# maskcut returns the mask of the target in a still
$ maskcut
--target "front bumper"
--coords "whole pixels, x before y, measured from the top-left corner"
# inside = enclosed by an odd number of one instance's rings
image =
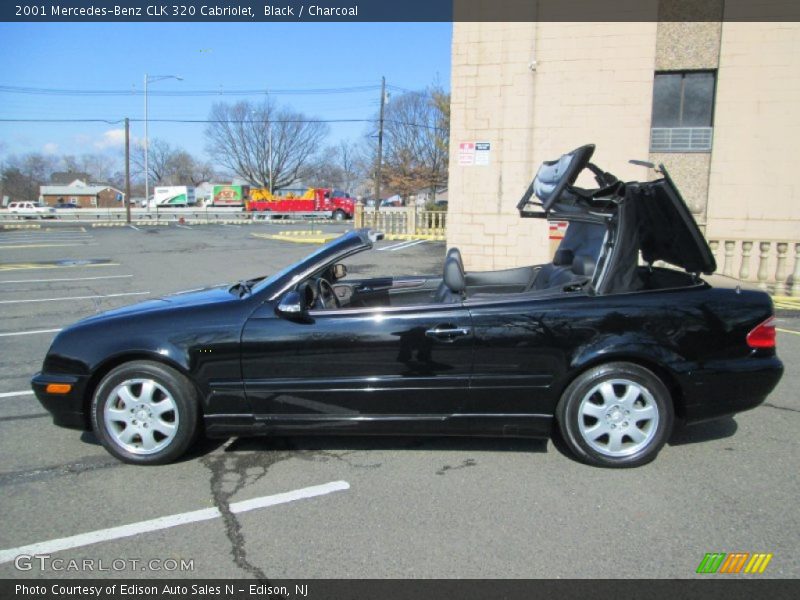
[[[38,373],[31,379],[31,385],[36,396],[45,409],[51,413],[54,424],[64,427],[83,430],[91,430],[91,424],[87,406],[84,399],[87,381],[84,377],[60,374],[54,375],[42,373]],[[47,384],[69,384],[73,387],[68,394],[53,394],[46,392]]]
[[[682,389],[684,393],[684,416],[687,423],[695,423],[727,416],[754,408],[763,403],[779,382],[783,373],[783,364],[776,356],[766,357],[753,357],[708,364],[686,376]]]

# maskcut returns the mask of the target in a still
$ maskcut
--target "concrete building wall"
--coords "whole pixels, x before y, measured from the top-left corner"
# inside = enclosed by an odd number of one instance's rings
[[[800,166],[800,23],[725,23],[723,27],[716,101],[714,140],[710,174],[707,236],[721,238],[800,239],[800,187],[797,176]]]

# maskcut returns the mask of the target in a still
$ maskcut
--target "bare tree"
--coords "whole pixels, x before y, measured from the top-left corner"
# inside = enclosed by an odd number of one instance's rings
[[[39,186],[45,184],[49,181],[50,175],[58,166],[58,158],[38,153],[30,153],[20,156],[12,155],[5,160],[1,170],[3,194],[15,200],[37,200],[39,196]]]
[[[172,154],[167,165],[167,176],[171,183],[176,184],[188,184],[197,185],[205,181],[210,181],[214,179],[215,175],[213,168],[209,163],[195,159],[192,155],[183,150],[178,150]]]
[[[157,185],[197,185],[202,182],[212,180],[215,175],[213,168],[208,162],[197,159],[185,150],[171,146],[168,142],[160,139],[154,139],[149,142],[148,165],[150,181]],[[131,161],[138,172],[143,176],[144,172],[144,144],[137,144],[132,152]]]
[[[66,155],[61,158],[64,170],[60,175],[64,176],[71,181],[75,178],[69,178],[68,175],[72,173],[88,176],[88,180],[92,182],[103,182],[110,181],[117,166],[118,161],[110,156],[102,154],[84,154],[79,156],[70,155]]]
[[[307,175],[328,132],[327,125],[286,108],[278,108],[271,101],[267,100],[260,104],[245,101],[234,104],[218,103],[212,107],[206,133],[208,154],[219,164],[254,185],[276,189],[284,188]]]
[[[154,184],[166,184],[170,169],[170,164],[176,151],[169,143],[160,139],[156,138],[149,140],[148,155],[148,162],[149,180]],[[135,169],[142,178],[144,178],[145,164],[145,148],[143,143],[138,143],[133,146],[131,154],[131,162]]]
[[[363,180],[365,172],[356,146],[350,142],[343,140],[337,145],[327,147],[314,169],[315,179],[324,184],[349,192],[354,192],[359,183]]]
[[[395,189],[405,197],[421,189],[428,188],[433,196],[447,185],[449,132],[449,96],[439,88],[432,88],[424,92],[407,92],[386,106],[385,135],[385,170],[388,186]]]

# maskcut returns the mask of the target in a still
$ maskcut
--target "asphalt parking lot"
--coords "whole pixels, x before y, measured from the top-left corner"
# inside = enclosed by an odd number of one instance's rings
[[[730,419],[678,431],[654,463],[634,470],[601,470],[576,463],[553,441],[520,440],[391,438],[239,438],[201,442],[186,460],[164,467],[146,468],[123,465],[106,453],[92,435],[55,427],[28,389],[56,330],[95,312],[175,291],[267,274],[309,253],[314,246],[253,237],[253,233],[290,228],[281,225],[90,228],[47,224],[40,229],[0,231],[0,557],[0,577],[74,577],[439,578],[692,577],[706,552],[766,552],[774,555],[763,577],[800,577],[800,484],[800,394],[800,314],[782,313],[777,347],[787,369],[782,382],[764,406]],[[445,249],[443,243],[386,241],[347,264],[353,275],[439,272]],[[21,571],[10,557],[34,545],[36,552],[60,559],[95,560],[94,572],[58,570],[51,561]],[[192,570],[167,570],[171,561],[191,561]],[[343,231],[347,225],[325,225],[324,231]]]

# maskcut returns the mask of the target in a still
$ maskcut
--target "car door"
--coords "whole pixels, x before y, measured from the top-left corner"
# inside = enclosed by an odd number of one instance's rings
[[[273,303],[265,303],[245,323],[242,338],[242,366],[247,395],[257,416],[302,415],[306,417],[370,417],[422,418],[433,415],[449,415],[463,409],[472,362],[473,339],[469,312],[460,304],[389,308],[310,310],[305,318],[291,319],[276,314]]]
[[[556,385],[565,379],[575,349],[593,337],[595,333],[591,302],[582,292],[569,295],[558,292],[552,295],[516,298],[508,296],[491,299],[471,299],[466,303],[473,321],[475,347],[468,405],[469,413],[483,415],[552,415],[558,400]]]

